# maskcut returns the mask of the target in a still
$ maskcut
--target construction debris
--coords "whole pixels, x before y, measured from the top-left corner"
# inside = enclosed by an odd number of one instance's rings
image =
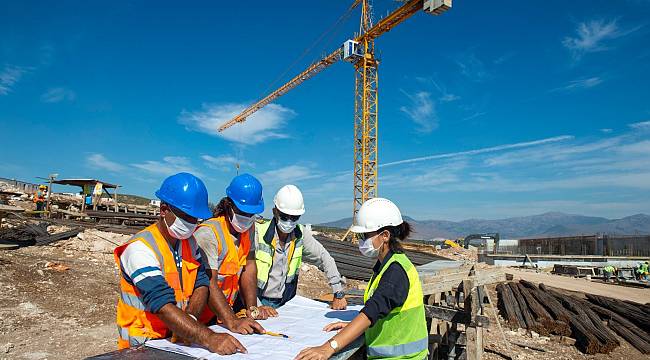
[[[570,336],[575,339],[575,346],[584,354],[609,353],[621,344],[613,332],[619,335],[644,354],[649,354],[650,344],[647,340],[650,336],[648,332],[650,325],[650,313],[645,305],[629,303],[605,297],[586,294],[588,300],[565,294],[541,284],[538,287],[529,282],[522,280],[518,283],[512,282],[497,285],[496,289],[499,297],[498,308],[507,325],[513,329],[523,328],[535,333],[546,335],[551,334],[563,336]]]
[[[46,262],[44,266],[45,270],[46,269],[52,270],[60,272],[66,271],[70,269],[71,268],[67,266],[59,263],[53,262]]]

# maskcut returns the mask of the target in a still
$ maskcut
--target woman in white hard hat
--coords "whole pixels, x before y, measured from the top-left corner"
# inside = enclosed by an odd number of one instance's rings
[[[399,242],[409,236],[411,229],[410,225],[404,221],[397,206],[389,200],[381,198],[373,198],[364,203],[358,213],[352,231],[363,235],[363,240],[359,240],[359,250],[364,256],[377,258],[373,275],[369,282],[364,295],[365,306],[351,322],[336,322],[325,326],[324,331],[342,330],[321,346],[303,349],[295,359],[301,360],[315,360],[326,359],[355,340],[359,336],[365,333],[368,359],[425,359],[428,354],[428,338],[421,285],[415,267],[404,254]]]
[[[299,272],[303,257],[316,264],[319,269],[325,273],[332,288],[333,297],[332,308],[338,310],[346,309],[347,304],[343,287],[343,281],[333,258],[327,251],[313,236],[310,225],[304,225],[298,224],[298,220],[305,211],[303,196],[300,190],[294,185],[285,185],[276,194],[274,198],[273,218],[256,223],[255,235],[258,297],[263,305],[277,308],[293,298],[296,294]]]

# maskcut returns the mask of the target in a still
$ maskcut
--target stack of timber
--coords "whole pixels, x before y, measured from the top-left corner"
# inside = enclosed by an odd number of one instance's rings
[[[76,227],[70,230],[58,233],[50,234],[47,230],[48,226],[50,223],[46,221],[21,221],[13,226],[0,229],[0,244],[11,244],[19,247],[32,246],[36,245],[37,246],[47,245],[57,241],[67,239],[75,236],[84,229],[81,227]]]
[[[607,321],[609,327],[643,354],[650,354],[650,305],[646,304],[645,305],[591,294],[586,294],[590,308],[604,320]]]
[[[513,329],[522,328],[544,335],[552,334],[576,338],[576,347],[585,354],[608,353],[620,345],[616,333],[645,355],[650,353],[650,306],[637,304],[604,297],[586,294],[588,301],[577,297],[563,294],[540,283],[539,287],[532,283],[522,280],[518,283],[514,282],[497,284],[499,310],[507,325]]]
[[[365,257],[360,254],[358,249],[358,245],[347,241],[342,241],[334,240],[324,236],[316,235],[315,238],[321,243],[334,259],[341,274],[347,278],[368,281],[372,274],[372,269],[375,264],[376,260]],[[439,256],[416,251],[410,251],[408,250],[404,252],[415,266],[421,265],[438,260],[448,260]]]

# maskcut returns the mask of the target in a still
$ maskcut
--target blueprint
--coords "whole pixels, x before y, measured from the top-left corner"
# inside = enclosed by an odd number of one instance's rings
[[[337,311],[329,309],[327,304],[308,299],[297,295],[290,301],[278,309],[279,317],[258,321],[267,331],[281,333],[289,336],[289,338],[275,337],[267,335],[244,335],[232,333],[222,327],[217,325],[210,327],[213,331],[230,333],[246,347],[248,353],[223,356],[218,355],[198,346],[186,346],[172,343],[166,339],[148,341],[145,345],[153,348],[182,354],[202,359],[228,359],[291,360],[305,347],[321,345],[333,336],[335,332],[323,332],[323,327],[331,322],[342,321],[351,321],[358,313],[362,306],[348,306],[347,310]]]

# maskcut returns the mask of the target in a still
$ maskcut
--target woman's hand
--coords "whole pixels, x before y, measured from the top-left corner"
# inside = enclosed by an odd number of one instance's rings
[[[350,322],[336,322],[326,325],[323,329],[323,331],[331,331],[340,330],[346,327],[349,323]]]
[[[294,360],[325,360],[330,358],[334,353],[334,349],[327,343],[323,344],[323,345],[316,347],[305,348],[298,354]]]

